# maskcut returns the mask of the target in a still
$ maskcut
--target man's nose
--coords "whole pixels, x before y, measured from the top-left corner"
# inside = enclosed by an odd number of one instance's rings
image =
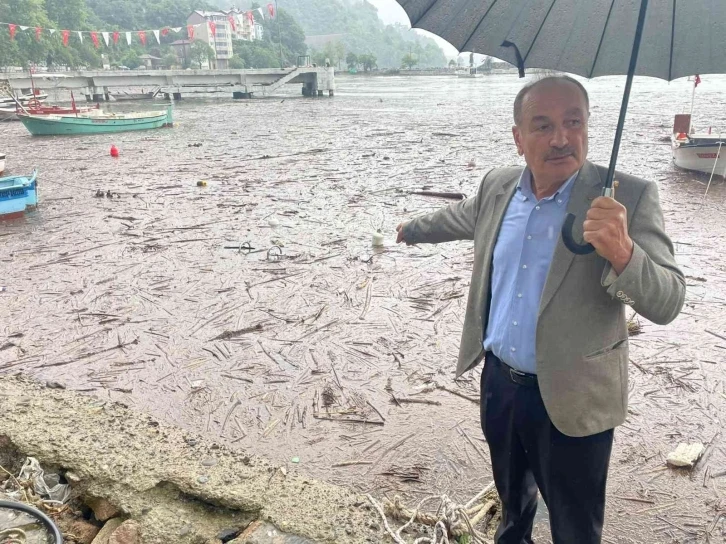
[[[567,133],[564,127],[557,127],[554,131],[550,143],[551,147],[562,148],[569,144]]]

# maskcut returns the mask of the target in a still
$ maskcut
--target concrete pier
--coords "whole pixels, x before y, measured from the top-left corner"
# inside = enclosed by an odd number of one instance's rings
[[[325,90],[331,96],[335,89],[335,72],[333,67],[301,66],[284,69],[236,70],[144,70],[122,71],[86,71],[32,74],[35,86],[42,89],[82,90],[88,99],[97,102],[108,98],[110,88],[127,87],[160,87],[163,94],[172,96],[176,100],[180,99],[184,91],[218,91],[228,88],[230,96],[242,94],[246,98],[272,95],[285,84],[301,84],[304,96],[321,96]],[[31,87],[30,73],[9,73],[2,75],[0,79],[7,79],[11,88],[17,91]]]

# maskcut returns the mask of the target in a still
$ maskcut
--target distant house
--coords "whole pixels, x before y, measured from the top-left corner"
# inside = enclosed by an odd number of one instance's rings
[[[253,16],[252,23],[247,15],[248,11],[243,11],[233,7],[229,10],[224,10],[220,11],[229,19],[231,17],[234,21],[233,39],[239,40],[252,41],[262,39],[263,28],[261,24],[257,23]],[[253,15],[258,12],[253,11]]]
[[[189,67],[191,62],[191,47],[192,41],[187,39],[181,39],[175,41],[170,44],[173,49],[178,61],[179,66]]]
[[[232,42],[233,34],[226,14],[222,12],[195,10],[188,18],[187,25],[198,25],[194,31],[194,41],[200,40],[208,44],[215,51],[215,57],[211,62],[210,68],[215,69],[228,69],[229,60],[233,55]],[[215,23],[215,32],[213,36],[212,34],[209,22]]]
[[[144,54],[139,56],[139,58],[143,64],[147,69],[158,69],[161,67],[162,59],[148,54]]]

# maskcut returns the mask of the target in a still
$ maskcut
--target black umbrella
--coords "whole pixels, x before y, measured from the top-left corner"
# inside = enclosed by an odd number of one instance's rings
[[[522,78],[526,68],[541,68],[572,73],[589,78],[605,75],[627,75],[624,93],[607,176],[602,195],[613,196],[613,180],[634,74],[657,77],[668,81],[696,73],[726,73],[726,0],[649,0],[629,0],[397,0],[407,13],[413,27],[424,29],[444,38],[460,51],[474,51],[505,60],[517,66]],[[569,213],[562,227],[563,243],[575,254],[586,254],[594,251],[593,245],[576,243],[571,234],[575,216]]]

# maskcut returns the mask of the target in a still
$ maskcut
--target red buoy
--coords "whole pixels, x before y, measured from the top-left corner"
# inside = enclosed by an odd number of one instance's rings
[[[119,156],[119,152],[118,148],[114,145],[112,145],[110,149],[110,153],[111,157],[118,158]]]

